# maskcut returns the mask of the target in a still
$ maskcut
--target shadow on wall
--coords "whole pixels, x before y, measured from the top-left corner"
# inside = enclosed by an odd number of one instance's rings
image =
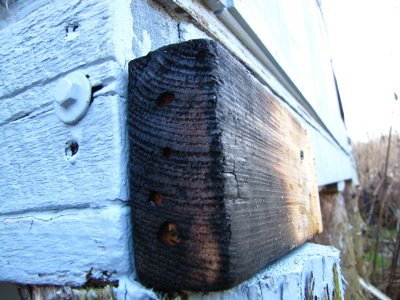
[[[17,286],[15,284],[0,282],[0,299],[15,300],[19,300],[21,299],[19,295]]]

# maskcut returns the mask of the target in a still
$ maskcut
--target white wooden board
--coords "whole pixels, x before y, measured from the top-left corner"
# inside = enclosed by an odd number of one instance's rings
[[[44,83],[36,84],[22,91],[0,98],[0,126],[26,117],[30,117],[30,114],[35,114],[35,111],[49,111],[53,109],[53,103],[54,99],[53,92],[58,80],[62,78],[62,76],[57,76],[57,77],[49,79]],[[88,76],[92,87],[99,87],[100,85],[105,87],[95,93],[95,96],[104,94],[108,91],[113,90],[121,96],[125,96],[126,92],[124,81],[123,71],[119,65],[110,58],[102,63],[98,64],[83,66],[76,70]]]
[[[0,202],[0,212],[4,214],[36,210],[55,209],[78,207],[87,207],[91,205],[98,205],[108,200],[120,199],[127,200],[125,181],[126,158],[123,152],[125,145],[125,138],[120,120],[119,104],[122,100],[117,96],[100,96],[95,98],[85,117],[76,126],[67,126],[59,121],[50,107],[42,111],[37,111],[29,117],[5,124],[1,127],[0,136],[2,143],[0,150],[0,168],[2,175],[0,179],[0,189],[2,193],[2,198]],[[70,141],[76,141],[79,146],[78,152],[73,156],[68,146]]]
[[[134,272],[131,260],[130,213],[126,180],[127,145],[125,135],[125,102],[127,79],[123,71],[124,63],[133,57],[131,42],[133,38],[132,17],[128,1],[31,1],[13,2],[8,11],[2,10],[0,14],[0,132],[1,149],[0,175],[0,280],[28,284],[57,284],[84,285],[90,272],[93,277],[109,280],[131,276]],[[69,127],[58,120],[53,111],[53,89],[59,80],[72,71],[79,71],[88,76],[92,87],[97,90],[87,113],[79,123]],[[80,147],[73,157],[68,144],[74,140]]]
[[[109,21],[110,15],[107,1],[75,1],[71,2],[53,1],[42,1],[36,4],[36,9],[25,15],[23,11],[25,7],[17,7],[23,12],[10,15],[1,22],[1,35],[0,52],[2,56],[0,63],[0,97],[19,92],[37,84],[41,84],[50,78],[58,77],[78,67],[110,57],[112,53],[112,35],[114,23]]]
[[[0,281],[20,282],[27,284],[51,284],[76,286],[85,284],[89,277],[112,281],[118,280],[118,276],[123,276],[132,272],[132,267],[130,244],[130,209],[123,204],[118,203],[102,208],[75,209],[29,213],[12,216],[0,216],[0,263],[1,267]]]

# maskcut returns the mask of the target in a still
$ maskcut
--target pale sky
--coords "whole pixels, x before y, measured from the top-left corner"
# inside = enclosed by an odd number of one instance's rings
[[[400,97],[400,0],[322,0],[322,6],[332,51],[333,63],[338,82],[345,113],[346,125],[350,137],[354,140],[366,140],[367,136],[379,136],[383,133],[388,134],[391,123],[395,129],[400,130],[400,99],[394,101],[394,91]]]

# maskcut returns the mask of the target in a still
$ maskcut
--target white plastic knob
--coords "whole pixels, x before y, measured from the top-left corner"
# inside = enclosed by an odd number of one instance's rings
[[[64,123],[71,125],[77,123],[86,113],[90,103],[91,95],[91,86],[89,81],[83,73],[75,72],[70,74],[69,74],[58,82],[54,90],[54,109],[57,116]]]

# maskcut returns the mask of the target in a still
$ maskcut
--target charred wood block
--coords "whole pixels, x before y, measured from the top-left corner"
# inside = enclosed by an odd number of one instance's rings
[[[129,62],[129,92],[130,180],[133,211],[134,249],[137,274],[144,285],[164,290],[198,290],[207,291],[227,289],[249,278],[283,255],[306,241],[322,229],[317,185],[310,139],[306,130],[279,102],[270,90],[259,82],[245,67],[217,43],[209,40],[195,40],[167,46]]]

